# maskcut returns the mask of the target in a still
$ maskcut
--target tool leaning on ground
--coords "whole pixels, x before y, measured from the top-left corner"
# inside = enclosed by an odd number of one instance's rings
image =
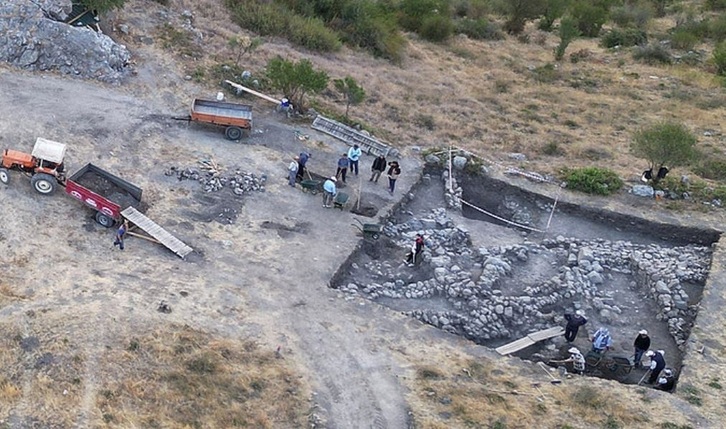
[[[652,372],[651,371],[649,368],[644,374],[639,381],[637,385],[640,386],[648,375]]]
[[[559,379],[558,379],[552,375],[550,371],[542,362],[538,362],[538,364],[547,374],[552,380],[550,382],[551,384],[556,385],[560,384],[563,382]]]

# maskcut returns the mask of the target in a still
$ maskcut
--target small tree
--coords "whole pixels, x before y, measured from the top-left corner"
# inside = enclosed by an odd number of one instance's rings
[[[570,12],[572,16],[576,19],[579,30],[584,37],[597,37],[604,23],[608,20],[609,14],[610,0],[578,0],[573,6]]]
[[[244,55],[254,52],[258,47],[262,45],[262,39],[258,37],[252,38],[240,38],[236,36],[233,36],[228,39],[228,46],[234,53],[236,55],[235,66],[239,66],[239,62]]]
[[[646,159],[649,163],[649,167],[653,173],[653,183],[657,184],[660,179],[655,173],[663,166],[673,167],[683,165],[689,162],[695,155],[694,147],[697,141],[696,137],[682,124],[663,122],[650,128],[641,130],[634,135],[631,150],[637,156]]]
[[[539,17],[543,12],[545,8],[545,4],[546,0],[508,0],[503,2],[504,12],[508,18],[504,25],[504,27],[509,34],[518,34],[523,31],[527,21]]]
[[[542,13],[542,16],[538,24],[538,28],[544,31],[551,31],[555,21],[563,16],[570,4],[570,0],[546,0]]]
[[[561,61],[564,56],[566,49],[571,42],[581,34],[577,27],[577,23],[572,17],[564,17],[560,23],[559,30],[560,42],[554,51],[555,61]]]
[[[333,80],[336,89],[343,94],[346,100],[346,107],[345,116],[348,117],[349,109],[351,105],[359,105],[365,98],[366,94],[362,87],[359,86],[355,79],[349,76],[344,77],[346,78]]]
[[[329,80],[328,74],[324,71],[318,71],[314,69],[312,63],[306,59],[301,60],[296,63],[287,60],[278,56],[269,60],[266,67],[267,71],[267,77],[272,87],[280,91],[290,100],[297,111],[304,111],[304,106],[305,96],[310,93],[318,93],[326,88]]]
[[[126,0],[81,0],[81,4],[85,6],[90,10],[96,10],[100,14],[105,13],[114,9],[119,9],[123,7]]]

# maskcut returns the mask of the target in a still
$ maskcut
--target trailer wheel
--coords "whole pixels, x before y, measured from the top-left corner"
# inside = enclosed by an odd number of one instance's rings
[[[242,129],[235,127],[231,126],[226,128],[225,133],[226,138],[230,140],[239,140],[242,136]]]
[[[114,226],[115,222],[115,220],[111,217],[101,212],[96,212],[95,219],[97,223],[106,228],[110,228]]]
[[[36,191],[41,194],[48,195],[52,195],[55,191],[57,182],[55,178],[51,175],[43,173],[39,173],[32,176],[31,180],[31,184]]]
[[[0,182],[2,182],[4,184],[8,184],[10,180],[9,171],[5,168],[0,168]]]

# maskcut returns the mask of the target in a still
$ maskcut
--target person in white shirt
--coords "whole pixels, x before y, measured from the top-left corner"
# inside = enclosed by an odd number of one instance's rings
[[[356,144],[348,150],[347,157],[348,155],[349,165],[350,171],[357,176],[359,174],[359,170],[358,166],[359,164],[359,160],[362,154],[362,152],[358,145]]]
[[[298,162],[299,158],[297,155],[289,165],[288,168],[288,174],[289,184],[291,187],[295,187],[296,182],[296,178],[299,166]]]

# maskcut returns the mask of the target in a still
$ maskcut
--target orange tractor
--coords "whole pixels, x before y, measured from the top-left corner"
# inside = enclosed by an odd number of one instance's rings
[[[50,195],[54,193],[58,184],[65,182],[64,164],[63,164],[66,148],[65,144],[41,138],[37,138],[35,145],[31,154],[9,149],[5,149],[0,160],[0,182],[8,184],[10,180],[9,170],[18,170],[30,176],[32,186],[39,194]]]

